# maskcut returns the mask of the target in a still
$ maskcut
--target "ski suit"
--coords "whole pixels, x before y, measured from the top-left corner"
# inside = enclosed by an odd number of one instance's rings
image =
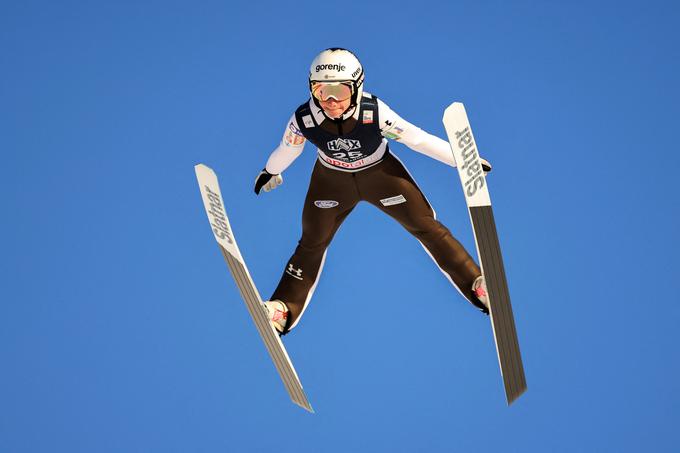
[[[387,138],[394,139],[417,151],[455,167],[449,144],[403,120],[383,102],[371,94],[364,93],[352,116],[343,120],[328,120],[312,99],[298,107],[288,124],[281,143],[269,157],[265,169],[272,174],[280,174],[301,154],[305,141],[311,141],[317,148],[318,158],[313,170],[302,213],[302,236],[270,300],[280,299],[287,305],[289,312],[285,334],[298,323],[314,292],[325,260],[327,248],[337,230],[359,201],[367,201],[395,219],[418,240],[452,284],[474,305],[481,306],[472,290],[473,281],[481,275],[480,269],[466,250],[436,218],[435,212],[405,167],[389,149]]]

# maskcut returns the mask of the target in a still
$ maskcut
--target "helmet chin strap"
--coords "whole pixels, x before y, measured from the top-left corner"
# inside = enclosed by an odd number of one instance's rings
[[[335,119],[336,121],[341,120],[345,120],[353,116],[357,107],[356,105],[351,105],[346,111],[337,118]]]

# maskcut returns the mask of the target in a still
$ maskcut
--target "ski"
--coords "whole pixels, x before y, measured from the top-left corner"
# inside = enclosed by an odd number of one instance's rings
[[[465,195],[473,230],[482,273],[485,277],[490,305],[490,316],[501,373],[504,383],[506,397],[508,406],[519,397],[527,388],[511,304],[490,197],[476,145],[463,103],[456,102],[450,105],[445,111],[443,119]]]
[[[310,412],[314,412],[304,392],[302,385],[285,348],[278,334],[267,318],[266,310],[258,291],[250,275],[238,246],[227,216],[217,177],[213,170],[202,164],[194,166],[205,208],[214,236],[225,259],[242,297],[271,358],[293,402]]]

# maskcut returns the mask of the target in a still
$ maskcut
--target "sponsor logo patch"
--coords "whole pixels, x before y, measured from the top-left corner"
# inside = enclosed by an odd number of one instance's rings
[[[302,118],[304,126],[308,128],[314,127],[314,124],[311,116],[310,115],[306,115],[302,117]]]
[[[373,122],[373,112],[372,110],[368,110],[363,112],[363,116],[362,121],[363,124],[372,124]]]
[[[303,280],[302,274],[303,272],[302,268],[296,269],[292,263],[289,263],[289,264],[286,270],[286,273],[291,276],[299,280]]]
[[[316,200],[317,201],[313,201],[316,207],[324,209],[333,208],[339,205],[339,202],[332,200]]]
[[[404,196],[400,194],[400,195],[379,200],[385,207],[399,204],[404,203],[407,201],[405,197]]]
[[[327,146],[330,151],[350,151],[362,148],[359,140],[338,138],[338,139],[327,142]]]
[[[290,122],[288,126],[289,131],[290,131],[294,134],[302,137],[303,135],[302,133],[293,122]]]
[[[384,136],[390,139],[399,140],[404,131],[403,129],[397,126],[392,127],[383,133]]]
[[[285,141],[288,145],[297,146],[304,143],[305,139],[300,130],[291,122],[290,122],[287,129],[285,136]]]
[[[318,157],[329,166],[336,168],[341,168],[349,170],[358,169],[375,163],[381,160],[384,155],[384,148],[382,152],[376,152],[370,155],[364,157],[360,152],[356,151],[345,153],[333,153],[333,156],[326,155],[320,150],[318,150]],[[359,153],[360,157],[357,159],[353,158],[355,153]],[[345,159],[350,159],[350,161],[340,160],[340,158]]]

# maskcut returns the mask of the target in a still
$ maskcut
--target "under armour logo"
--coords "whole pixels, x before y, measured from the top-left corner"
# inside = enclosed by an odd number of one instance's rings
[[[297,279],[302,280],[303,280],[302,275],[303,271],[300,267],[300,269],[295,269],[292,263],[289,263],[287,270],[286,268],[286,273],[291,276]]]

